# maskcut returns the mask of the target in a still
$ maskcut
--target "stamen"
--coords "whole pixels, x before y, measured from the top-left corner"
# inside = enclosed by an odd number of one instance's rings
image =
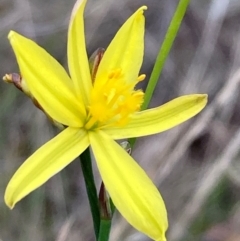
[[[122,72],[121,68],[117,68],[119,69],[115,69],[110,72],[108,76],[109,79],[118,78],[120,77],[122,73],[120,72]]]
[[[112,79],[114,77],[115,71],[111,71],[108,76],[109,79]]]
[[[139,82],[143,81],[146,77],[146,75],[144,74],[140,74],[142,75],[138,76],[137,81],[138,79],[138,83]]]
[[[139,110],[143,102],[143,98],[144,94],[141,90],[135,90],[134,87],[137,83],[144,80],[146,76],[145,74],[140,75],[134,80],[128,82],[125,78],[125,76],[121,68],[117,68],[112,70],[108,73],[107,78],[99,79],[94,83],[94,87],[91,96],[91,103],[89,109],[90,118],[86,124],[84,128],[91,129],[96,128],[100,126],[121,125],[125,125],[129,120],[129,116],[133,113]]]
[[[90,130],[91,129],[96,125],[96,121],[95,118],[91,117],[89,121],[88,119],[88,122],[84,125],[86,126],[84,126],[86,130]]]

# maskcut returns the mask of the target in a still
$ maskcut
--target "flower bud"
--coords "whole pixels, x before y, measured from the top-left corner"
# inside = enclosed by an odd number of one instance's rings
[[[32,98],[32,96],[27,85],[25,80],[24,80],[20,74],[15,73],[11,73],[9,74],[5,74],[5,77],[4,75],[3,80],[7,83],[11,83],[13,84],[20,90],[24,93],[31,98]]]
[[[106,49],[100,48],[99,48],[90,56],[89,61],[90,72],[91,74],[93,84],[94,82],[98,68],[104,54],[105,50]]]
[[[19,74],[15,73],[11,73],[9,74],[5,74],[4,78],[3,76],[3,81],[7,82],[5,83],[10,83],[12,84],[24,93],[29,97],[30,97],[34,105],[39,109],[43,111],[48,118],[54,125],[60,129],[64,129],[65,128],[64,125],[63,125],[50,117],[45,111],[39,103],[34,97],[31,93],[27,85],[27,84],[23,77]]]

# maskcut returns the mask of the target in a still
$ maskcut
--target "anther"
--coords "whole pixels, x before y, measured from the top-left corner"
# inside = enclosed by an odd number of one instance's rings
[[[115,73],[115,71],[111,71],[108,76],[109,79],[112,79],[114,77]]]
[[[117,68],[119,69],[115,69],[110,72],[108,76],[109,79],[115,78],[119,78],[120,77],[122,73],[120,72],[122,72],[121,68]]]
[[[146,77],[146,75],[144,74],[140,74],[142,75],[138,76],[137,81],[138,79],[138,83],[139,82],[143,81]]]

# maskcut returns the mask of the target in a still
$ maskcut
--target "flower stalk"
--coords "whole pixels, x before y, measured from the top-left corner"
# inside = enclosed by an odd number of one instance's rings
[[[87,148],[80,156],[80,161],[82,169],[84,179],[88,197],[92,217],[93,221],[94,230],[96,239],[97,239],[99,235],[100,223],[100,219],[99,202],[98,198],[97,191],[94,179],[92,167],[92,162],[89,148]]]
[[[157,57],[152,71],[150,77],[145,93],[144,101],[141,107],[141,110],[146,110],[150,102],[158,81],[169,53],[176,37],[182,22],[184,16],[190,1],[191,0],[180,0],[172,18],[166,34],[162,44],[161,44]],[[132,148],[136,142],[136,138],[131,138],[128,140]]]
[[[162,71],[165,63],[170,51],[176,37],[182,22],[182,20],[184,16],[190,1],[191,0],[180,0],[172,18],[163,42],[160,47],[154,66],[152,72],[150,76],[149,82],[146,89],[145,94],[144,102],[141,108],[143,110],[147,109],[158,81]]]

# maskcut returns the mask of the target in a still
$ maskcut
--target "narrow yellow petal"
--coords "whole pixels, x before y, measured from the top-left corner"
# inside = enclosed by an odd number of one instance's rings
[[[12,209],[18,201],[43,184],[54,175],[60,171],[71,162],[87,148],[89,144],[88,134],[83,129],[73,128],[69,127],[62,132],[57,136],[38,149],[37,151],[24,162],[16,172],[10,181],[6,189],[5,196],[5,201],[8,206]]]
[[[83,103],[79,102],[75,95],[73,85],[71,80],[61,65],[50,55],[42,48],[32,41],[11,30],[8,37],[15,53],[21,74],[25,80],[30,92],[39,103],[46,113],[55,120],[67,126],[78,127],[82,126],[85,113],[85,111]]]
[[[95,82],[102,79],[107,79],[110,71],[116,69],[120,69],[124,75],[124,79],[128,82],[133,82],[137,79],[141,65],[142,65],[144,46],[144,28],[145,20],[143,15],[143,11],[147,7],[143,6],[136,11],[122,26],[115,36],[104,54],[99,66]]]
[[[84,23],[83,14],[85,6],[87,1],[85,0],[78,0],[75,4],[72,13],[69,26],[68,35],[68,64],[70,73],[79,99],[83,99],[86,106],[89,104],[90,91],[92,87],[92,83],[91,79],[89,66],[85,42]]]
[[[151,238],[160,241],[165,241],[165,232],[168,226],[166,209],[162,198],[157,189],[143,170],[121,147],[102,131],[90,132],[89,135],[91,146],[103,181],[116,207],[131,225]]]
[[[207,102],[207,95],[203,94],[196,94],[192,95],[188,95],[177,98],[159,107],[140,112],[135,113],[132,117],[130,121],[126,126],[122,127],[112,127],[103,130],[114,139],[122,139],[127,138],[144,136],[159,133],[165,131],[178,125],[184,122],[199,113],[205,106]]]

